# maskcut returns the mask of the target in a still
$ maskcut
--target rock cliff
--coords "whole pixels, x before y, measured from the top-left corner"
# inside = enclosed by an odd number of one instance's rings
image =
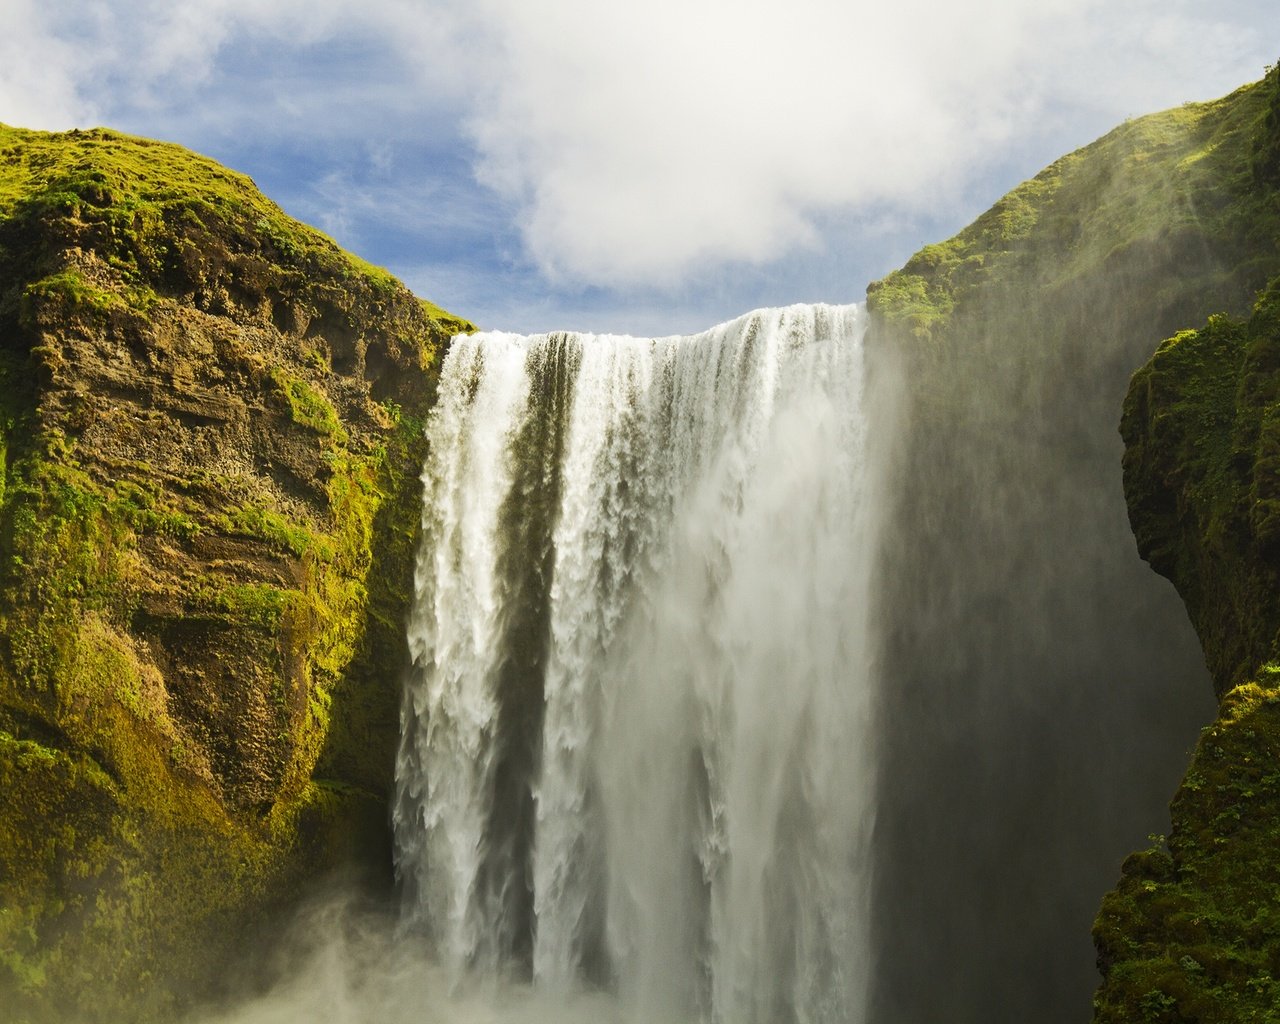
[[[1280,270],[1280,214],[1274,202],[1276,72],[1224,98],[1130,121],[1017,188],[953,240],[923,248],[903,269],[868,289],[880,368],[904,378],[905,429],[888,529],[887,631],[881,796],[877,826],[884,966],[874,1015],[885,1020],[1085,1020],[1097,976],[1087,936],[1098,903],[1126,852],[1166,824],[1162,809],[1186,765],[1185,746],[1212,714],[1212,688],[1178,597],[1136,559],[1120,478],[1122,447],[1115,429],[1129,378],[1164,338],[1215,313],[1246,315],[1260,287]],[[1253,571],[1238,580],[1200,578],[1219,626],[1268,585]],[[1224,658],[1246,677],[1244,650],[1274,639],[1274,623],[1220,647],[1205,639],[1211,665]],[[1106,1015],[1117,975],[1112,969],[1098,1002],[1102,1020],[1145,1019]],[[1104,968],[1116,963],[1114,937],[1138,924],[1132,920],[1102,942]],[[1214,603],[1231,586],[1240,590],[1231,612]],[[1179,465],[1184,453],[1162,448],[1163,466]],[[1167,501],[1151,511],[1174,519]]]
[[[296,896],[303,880],[352,864],[380,879],[390,877],[386,816],[418,510],[423,417],[433,398],[438,362],[449,337],[469,325],[416,298],[385,272],[357,260],[265,199],[248,179],[177,147],[99,130],[52,135],[0,127],[0,965],[0,1002],[9,1020],[169,1019],[182,1005],[210,996],[233,944]]]
[[[1104,902],[1093,930],[1105,981],[1097,1000],[1097,1021],[1211,1022],[1272,1019],[1280,996],[1280,734],[1280,277],[1261,291],[1249,317],[1212,316],[1201,329],[1183,331],[1168,339],[1134,376],[1124,406],[1124,481],[1133,527],[1142,555],[1178,588],[1203,646],[1220,704],[1218,716],[1203,732],[1171,807],[1171,831],[1125,861],[1121,881]],[[1251,190],[1261,212],[1273,225],[1280,204],[1280,71],[1272,70],[1268,111],[1254,139]],[[1272,252],[1280,245],[1280,234],[1271,234]]]

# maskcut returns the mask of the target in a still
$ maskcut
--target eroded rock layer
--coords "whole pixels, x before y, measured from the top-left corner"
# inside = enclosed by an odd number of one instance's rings
[[[273,909],[293,899],[302,880],[352,862],[380,876],[390,872],[385,804],[390,783],[424,440],[420,423],[433,398],[438,357],[450,334],[470,326],[415,298],[389,275],[342,252],[327,238],[285,216],[244,177],[179,148],[100,130],[51,135],[0,127],[0,893],[0,1000],[18,1020],[164,1018],[184,1003],[212,995],[226,956]]]

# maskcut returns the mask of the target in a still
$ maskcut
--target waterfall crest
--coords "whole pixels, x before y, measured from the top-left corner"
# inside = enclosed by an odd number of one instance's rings
[[[424,475],[423,537],[409,634],[415,668],[405,690],[394,810],[397,864],[408,919],[426,930],[446,968],[530,979],[546,991],[604,987],[637,1019],[749,1022],[862,1020],[869,967],[869,848],[873,809],[871,583],[876,524],[865,412],[861,309],[818,305],[759,311],[695,336],[652,339],[566,334],[525,337],[492,332],[456,338],[445,364]]]

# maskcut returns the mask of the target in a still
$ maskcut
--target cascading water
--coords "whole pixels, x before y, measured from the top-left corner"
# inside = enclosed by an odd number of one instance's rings
[[[428,931],[445,966],[483,975],[523,977],[552,992],[595,986],[617,993],[623,1011],[645,1020],[852,1021],[862,1020],[869,967],[868,910],[873,779],[870,607],[876,520],[863,393],[862,312],[855,307],[796,306],[751,314],[696,336],[655,339],[561,334],[527,338],[492,332],[456,339],[444,366],[424,480],[424,536],[410,636],[416,670],[406,689],[395,810],[397,860],[409,918]]]

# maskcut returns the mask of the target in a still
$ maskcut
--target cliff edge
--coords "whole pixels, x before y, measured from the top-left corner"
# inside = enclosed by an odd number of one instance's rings
[[[1169,335],[1218,313],[1246,317],[1260,289],[1280,271],[1280,212],[1273,203],[1276,71],[1220,99],[1133,119],[1027,180],[951,240],[923,248],[900,270],[869,288],[871,370],[902,379],[903,428],[892,453],[896,503],[885,515],[886,564],[894,567],[880,597],[885,632],[879,793],[876,829],[880,963],[872,1016],[886,1020],[1069,1022],[1087,1019],[1098,979],[1089,927],[1122,859],[1150,833],[1166,829],[1164,808],[1186,766],[1186,746],[1213,713],[1213,688],[1179,596],[1137,559],[1119,472],[1124,449],[1115,429],[1130,377]],[[1099,1019],[1147,1019],[1106,1015],[1118,976],[1108,951]]]
[[[1120,884],[1104,901],[1093,931],[1105,982],[1098,995],[1096,1020],[1178,1022],[1271,1020],[1280,1001],[1280,786],[1280,283],[1277,276],[1261,291],[1249,317],[1212,316],[1202,329],[1183,331],[1165,341],[1133,378],[1123,410],[1124,480],[1133,528],[1143,558],[1175,584],[1201,641],[1220,704],[1217,719],[1204,730],[1171,808],[1171,834],[1125,860]],[[1269,74],[1270,104],[1255,141],[1251,183],[1258,202],[1280,212],[1280,68]],[[1280,248],[1280,234],[1271,235],[1272,248]]]
[[[10,1020],[170,1019],[184,1004],[216,996],[220,971],[242,937],[295,897],[305,879],[353,865],[380,881],[390,877],[387,811],[419,503],[422,430],[442,353],[451,334],[471,328],[283,213],[245,177],[175,146],[98,130],[50,134],[0,127],[0,999]]]

